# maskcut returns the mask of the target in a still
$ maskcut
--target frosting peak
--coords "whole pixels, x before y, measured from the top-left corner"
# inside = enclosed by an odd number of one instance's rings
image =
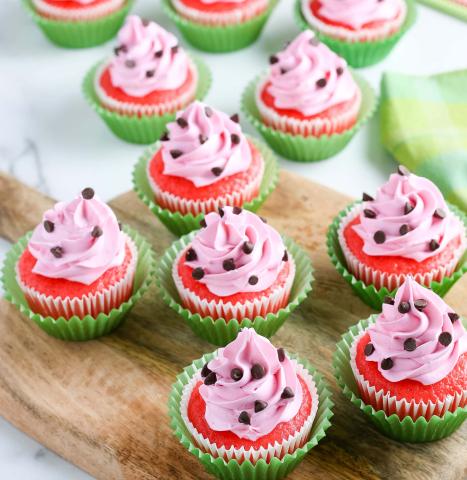
[[[167,125],[168,137],[162,144],[162,156],[164,164],[164,174],[185,178],[191,181],[197,187],[202,187],[213,184],[222,179],[248,169],[252,160],[252,153],[248,142],[239,124],[226,114],[210,107],[199,101],[195,101],[184,111],[179,114],[177,120]]]
[[[51,278],[64,279],[90,285],[109,269],[121,265],[124,259],[125,251],[125,238],[119,227],[116,217],[112,210],[95,195],[92,189],[88,188],[83,191],[81,195],[69,203],[59,202],[51,209],[45,212],[42,223],[36,227],[28,244],[29,251],[37,260],[32,272]]]
[[[408,379],[417,381],[425,385],[431,385],[443,379],[453,370],[459,359],[467,350],[467,333],[460,318],[443,300],[430,290],[419,285],[410,275],[397,292],[394,302],[383,304],[383,311],[378,317],[375,324],[369,327],[368,331],[374,350],[366,359],[377,362],[380,373],[389,381],[396,382]]]
[[[136,97],[142,97],[154,91],[174,90],[182,86],[186,80],[189,69],[189,62],[187,54],[178,45],[177,38],[154,22],[147,22],[135,15],[130,15],[118,34],[119,45],[115,50],[115,55],[110,64],[110,74],[113,85],[122,89],[126,94]]]
[[[257,334],[255,330],[251,328],[242,330],[234,341],[224,348],[219,349],[216,358],[207,363],[207,369],[215,374],[215,383],[210,385],[205,384],[200,387],[200,393],[206,404],[205,418],[210,428],[216,431],[231,431],[241,438],[255,440],[269,433],[280,423],[293,419],[298,412],[302,402],[303,392],[293,364],[283,350],[279,353],[269,340]]]

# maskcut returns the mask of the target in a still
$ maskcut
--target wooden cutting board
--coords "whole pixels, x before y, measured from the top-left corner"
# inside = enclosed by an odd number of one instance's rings
[[[66,343],[48,336],[3,299],[0,303],[0,414],[24,432],[99,479],[200,479],[211,478],[173,435],[167,418],[167,400],[172,382],[185,365],[215,348],[194,335],[186,324],[164,304],[153,286],[135,308],[124,324],[111,335],[98,340],[85,343]],[[291,236],[309,252],[314,263],[316,280],[311,295],[272,340],[276,344],[309,359],[324,374],[332,389],[335,403],[333,423],[326,437],[289,478],[299,480],[324,479],[430,479],[457,480],[467,477],[467,424],[448,439],[432,444],[400,444],[381,435],[358,410],[343,397],[332,375],[331,359],[336,343],[348,327],[371,313],[333,268],[325,251],[325,232],[333,216],[349,202],[349,198],[282,170],[278,188],[260,211],[272,225]],[[13,242],[38,223],[44,210],[52,205],[52,200],[0,173],[0,235]],[[120,220],[136,228],[150,240],[157,254],[161,254],[174,238],[130,191],[110,202]],[[449,293],[447,300],[457,312],[467,315],[467,275]]]

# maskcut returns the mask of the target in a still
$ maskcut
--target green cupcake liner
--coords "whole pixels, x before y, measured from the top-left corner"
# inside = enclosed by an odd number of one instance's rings
[[[193,443],[192,438],[181,416],[180,407],[184,387],[188,384],[195,373],[214,357],[216,352],[212,352],[195,361],[177,376],[177,380],[174,384],[169,399],[169,415],[174,433],[184,447],[200,461],[208,472],[219,478],[229,480],[279,480],[287,476],[291,471],[295,469],[309,451],[318,444],[318,442],[326,436],[326,431],[331,425],[330,420],[333,416],[331,394],[327,385],[323,378],[308,361],[301,360],[296,355],[289,355],[306,368],[312,376],[317,388],[319,400],[319,405],[311,432],[309,441],[302,447],[298,449],[292,454],[286,454],[283,459],[274,458],[268,463],[262,459],[255,464],[248,461],[239,463],[235,460],[226,461],[221,458],[216,458],[209,454],[202,451]]]
[[[394,296],[397,290],[390,291],[385,287],[378,289],[372,285],[366,285],[363,281],[359,280],[347,269],[346,262],[339,243],[338,234],[338,230],[341,222],[346,215],[351,211],[354,206],[361,202],[355,202],[340,212],[328,229],[326,242],[328,254],[332,262],[336,269],[359,297],[368,305],[376,310],[380,311],[382,306],[385,295]],[[430,285],[431,290],[441,297],[444,297],[449,290],[463,275],[467,270],[467,251],[461,259],[455,271],[451,276],[443,278],[442,282],[432,282]],[[453,205],[448,203],[449,209],[457,216],[461,219],[467,229],[467,216],[459,209]]]
[[[3,268],[2,284],[5,294],[5,298],[18,308],[22,314],[29,318],[48,334],[61,340],[74,341],[87,341],[108,334],[118,326],[134,305],[149,287],[155,270],[156,263],[154,254],[148,242],[134,230],[125,225],[122,230],[131,237],[138,249],[138,257],[133,290],[133,294],[129,300],[107,314],[101,313],[95,318],[89,315],[81,319],[76,316],[66,319],[62,317],[56,319],[49,316],[45,317],[31,310],[17,281],[16,274],[16,265],[21,255],[26,248],[32,232],[27,233],[14,244],[6,256]]]
[[[200,50],[215,53],[221,53],[230,52],[242,49],[255,42],[276,5],[279,0],[269,0],[270,5],[265,12],[248,21],[232,25],[222,26],[210,26],[196,23],[179,15],[172,5],[171,0],[162,0],[162,5],[166,14],[176,25],[187,42]]]
[[[265,125],[262,120],[256,102],[256,87],[262,76],[258,77],[248,84],[242,95],[242,110],[251,124],[257,129],[272,149],[284,157],[288,159],[300,162],[313,162],[326,159],[335,155],[347,145],[356,133],[371,117],[375,112],[378,102],[374,90],[364,78],[352,71],[353,76],[362,92],[362,103],[357,122],[352,128],[342,133],[320,136],[320,137],[289,134]]]
[[[408,415],[401,420],[395,413],[388,417],[383,410],[376,411],[371,405],[366,405],[360,397],[358,387],[350,363],[350,349],[355,338],[370,325],[375,322],[377,315],[373,315],[369,318],[361,321],[356,325],[350,327],[349,331],[342,336],[342,340],[338,342],[333,358],[334,375],[345,396],[356,406],[365,413],[383,434],[397,441],[417,443],[434,441],[447,437],[460,427],[467,417],[467,407],[459,407],[453,412],[448,412],[442,417],[434,416],[428,421],[421,417],[415,421]],[[467,326],[467,320],[463,319],[463,324]]]
[[[133,188],[139,197],[171,232],[178,236],[180,236],[200,228],[200,221],[204,218],[204,214],[195,215],[191,214],[183,214],[165,209],[155,203],[154,194],[147,177],[147,164],[154,154],[160,146],[158,142],[146,150],[135,166],[133,173]],[[247,137],[261,153],[265,163],[264,177],[260,186],[260,191],[258,196],[243,205],[245,209],[256,212],[270,194],[275,189],[278,179],[278,167],[277,162],[273,154],[268,147],[255,139]]]
[[[165,130],[167,123],[175,119],[176,113],[169,113],[162,115],[145,115],[141,116],[133,115],[125,115],[109,110],[102,106],[95,92],[94,83],[96,72],[102,62],[98,62],[87,74],[84,79],[82,87],[84,96],[90,105],[104,121],[113,133],[118,137],[130,143],[141,144],[149,144],[157,141]],[[199,80],[196,94],[196,98],[201,100],[206,96],[211,84],[211,74],[209,69],[205,63],[199,58],[191,56],[192,59],[196,65],[199,75]]]
[[[413,24],[416,18],[416,9],[414,0],[405,0],[407,4],[407,15],[404,23],[399,31],[387,38],[381,40],[361,42],[348,42],[331,37],[313,29],[308,23],[302,13],[300,0],[296,0],[295,7],[295,17],[299,27],[303,30],[309,29],[314,30],[317,37],[330,48],[341,57],[345,58],[349,65],[353,67],[358,68],[369,66],[378,63],[388,55],[397,43]]]
[[[60,47],[71,48],[86,48],[102,44],[114,37],[123,23],[128,13],[135,0],[127,0],[126,5],[117,11],[98,19],[82,21],[67,21],[50,19],[42,16],[37,13],[33,5],[31,0],[23,0],[23,4],[34,21],[38,25],[49,40]]]
[[[467,9],[463,4],[458,3],[454,0],[418,0],[419,2],[443,12],[458,18],[464,21],[467,21]]]
[[[187,309],[182,306],[172,275],[172,266],[178,254],[190,244],[197,232],[191,232],[173,243],[160,259],[156,272],[158,286],[164,300],[174,311],[178,313],[198,336],[217,346],[224,346],[236,338],[242,328],[253,328],[260,334],[268,338],[275,334],[284,323],[287,317],[304,301],[311,289],[313,278],[313,270],[309,256],[296,244],[290,238],[282,237],[289,253],[294,258],[296,269],[295,277],[291,291],[288,305],[284,308],[275,313],[270,313],[265,317],[258,316],[253,319],[245,318],[240,321],[234,319],[227,321],[223,318],[214,319],[210,316],[204,317]]]

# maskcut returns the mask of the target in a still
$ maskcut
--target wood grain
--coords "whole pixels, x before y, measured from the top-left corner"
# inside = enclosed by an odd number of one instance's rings
[[[167,398],[173,378],[185,365],[214,348],[195,336],[184,322],[164,305],[153,286],[124,323],[113,335],[82,344],[66,343],[49,337],[4,300],[0,301],[0,414],[29,435],[99,479],[203,479],[208,477],[196,460],[184,450],[172,434],[167,417]],[[327,257],[324,244],[325,231],[333,216],[350,201],[347,197],[287,172],[281,172],[279,187],[260,211],[272,225],[291,236],[311,254],[317,277],[312,294],[272,340],[279,345],[310,359],[325,376],[332,388],[335,404],[333,425],[327,436],[289,478],[299,480],[367,479],[456,480],[467,477],[467,425],[448,439],[433,444],[417,445],[401,444],[385,438],[341,394],[332,375],[331,359],[335,344],[348,327],[371,313],[336,272]],[[0,235],[14,241],[41,220],[42,212],[52,204],[51,200],[5,175],[0,174]],[[130,191],[110,202],[120,219],[136,228],[150,240],[157,254],[161,254],[174,238]],[[447,300],[459,313],[467,314],[467,278],[463,278],[449,293]]]

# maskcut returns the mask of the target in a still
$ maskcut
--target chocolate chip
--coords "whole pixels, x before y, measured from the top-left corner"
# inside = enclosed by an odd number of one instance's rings
[[[151,20],[146,19],[142,19],[142,23],[144,27],[145,25],[145,27],[149,25],[150,21]]]
[[[146,74],[145,74],[147,78],[152,78],[155,74],[155,70],[150,70],[146,71]]]
[[[311,39],[310,37],[309,43],[314,46],[318,46],[320,43],[319,39],[315,36],[314,35]]]
[[[235,259],[231,258],[223,261],[223,266],[224,270],[229,271],[235,270],[236,267],[235,266],[234,260]]]
[[[169,138],[169,133],[166,131],[161,135],[160,140],[161,141],[167,141],[171,138]]]
[[[375,219],[376,217],[376,213],[372,210],[368,209],[364,209],[363,211],[364,215],[366,218]]]
[[[134,60],[128,59],[126,61],[125,59],[124,65],[128,68],[134,68],[136,66],[136,62]]]
[[[338,76],[342,75],[344,71],[343,67],[337,67],[336,72]]]
[[[272,64],[270,65],[275,64],[279,62],[279,58],[275,55],[271,55],[269,58],[269,63]]]
[[[243,376],[243,370],[239,368],[233,368],[231,371],[230,375],[233,380],[235,381],[239,381]]]
[[[290,399],[294,397],[294,393],[290,387],[285,387],[282,393],[281,394],[281,398],[284,399]]]
[[[386,238],[386,236],[384,232],[380,230],[378,231],[376,231],[373,237],[376,244],[382,244],[385,242]]]
[[[242,208],[237,206],[234,206],[232,210],[232,213],[236,215],[238,215],[242,213]]]
[[[207,117],[211,117],[213,114],[213,109],[208,106],[206,106],[205,109],[205,113]]]
[[[384,370],[390,370],[394,365],[394,363],[392,359],[390,358],[385,358],[387,359],[383,359],[381,363],[381,368]]]
[[[239,144],[241,140],[239,135],[237,134],[232,134],[231,136],[231,140],[234,145],[238,145]]]
[[[170,150],[170,153],[173,159],[179,158],[179,157],[183,155],[183,152],[181,150],[175,149],[174,150]]]
[[[208,376],[211,372],[211,371],[208,366],[208,363],[206,363],[203,367],[201,371],[201,376],[204,378]]]
[[[415,350],[417,346],[414,338],[407,338],[404,342],[403,346],[405,351],[411,352]]]
[[[446,212],[441,208],[437,208],[434,213],[434,217],[441,219],[444,219],[446,216]]]
[[[250,418],[249,414],[245,411],[242,411],[239,416],[238,419],[239,423],[250,425]]]
[[[452,323],[453,323],[459,320],[460,316],[457,313],[453,312],[449,312],[448,315]]]
[[[176,119],[176,123],[182,128],[184,128],[188,127],[188,123],[183,117],[179,117]]]
[[[283,362],[285,359],[285,352],[284,348],[281,347],[277,349],[278,358],[280,362]]]
[[[429,247],[431,251],[433,251],[437,250],[440,246],[440,244],[434,239],[432,239],[429,243]]]
[[[264,222],[262,223],[267,223],[267,219],[261,216],[258,217]]]
[[[391,297],[387,295],[384,298],[383,303],[390,305],[394,305],[395,303],[395,302],[394,298]]]
[[[192,277],[196,280],[201,280],[204,276],[205,275],[204,270],[200,267],[196,267],[192,272]]]
[[[50,220],[45,220],[43,223],[44,228],[48,234],[53,232],[55,227],[53,222],[49,221]]]
[[[362,195],[362,201],[366,202],[373,201],[374,201],[374,198],[368,194],[364,192]]]
[[[319,88],[324,88],[327,84],[327,80],[324,78],[322,78],[316,81],[316,86]]]
[[[212,174],[217,177],[221,175],[223,171],[223,169],[219,167],[213,167],[211,170]]]
[[[224,211],[222,207],[219,207],[218,212],[221,218],[224,216]]]
[[[281,67],[280,69],[280,73],[283,75],[287,73],[288,70],[285,68]]]
[[[242,246],[242,250],[246,255],[251,254],[254,248],[253,242],[245,241]]]
[[[410,230],[410,226],[407,224],[402,224],[399,230],[400,235],[402,236],[407,234]]]
[[[163,55],[163,50],[158,50],[160,51],[155,52],[154,57],[157,58],[161,58]]]
[[[259,363],[255,363],[251,368],[251,376],[255,379],[260,379],[264,377],[265,375],[265,371],[264,367],[260,364]]]
[[[423,299],[416,299],[414,302],[414,307],[419,311],[421,311],[426,308],[428,304],[427,300]]]
[[[442,332],[439,336],[438,341],[444,346],[448,346],[452,341],[452,335],[448,332]]]
[[[260,400],[256,400],[254,405],[254,409],[255,413],[258,413],[266,409],[268,405],[269,404],[265,401]]]
[[[398,311],[402,314],[408,313],[411,309],[410,303],[405,301],[401,301],[398,306]]]
[[[364,352],[365,356],[369,356],[373,354],[375,350],[375,348],[373,344],[369,342],[370,343],[367,343],[364,349]]]
[[[216,373],[211,371],[206,377],[204,381],[204,384],[208,386],[210,385],[214,385],[215,384],[217,380],[217,376]]]
[[[91,234],[92,237],[94,238],[98,238],[103,235],[103,231],[101,227],[99,226],[95,226],[92,231]]]
[[[254,275],[253,275],[249,277],[248,282],[251,285],[256,285],[258,282],[258,277]]]
[[[88,187],[84,189],[83,189],[81,193],[81,194],[84,199],[89,200],[93,198],[95,194],[94,190],[92,188]]]
[[[412,203],[407,202],[404,207],[404,214],[407,215],[414,210],[415,207],[411,204]]]
[[[199,140],[200,144],[204,144],[206,141],[207,143],[208,137],[202,134],[199,135]]]
[[[198,257],[196,252],[193,248],[189,248],[186,252],[185,256],[185,260],[188,262],[196,261]]]
[[[232,115],[231,114],[230,118],[233,122],[238,123],[240,122],[239,114],[237,113],[236,113]]]
[[[283,253],[282,261],[287,262],[288,260],[288,254],[287,250],[284,250],[284,255]]]
[[[115,55],[117,55],[118,56],[120,52],[125,53],[129,50],[128,49],[127,46],[122,44],[122,45],[115,47],[114,50]]]
[[[410,175],[410,171],[404,166],[403,165],[399,165],[397,171],[398,174],[402,176],[408,176]]]
[[[122,226],[121,222],[118,222],[118,226],[120,231],[122,231]]]
[[[64,252],[62,247],[58,246],[50,248],[50,251],[55,258],[60,258],[62,257]]]
[[[204,218],[202,219],[201,219],[199,223],[201,228],[206,228],[207,226],[206,220]]]
[[[171,50],[173,54],[174,54],[178,53],[179,49],[179,45],[176,45],[172,47],[171,46]]]

